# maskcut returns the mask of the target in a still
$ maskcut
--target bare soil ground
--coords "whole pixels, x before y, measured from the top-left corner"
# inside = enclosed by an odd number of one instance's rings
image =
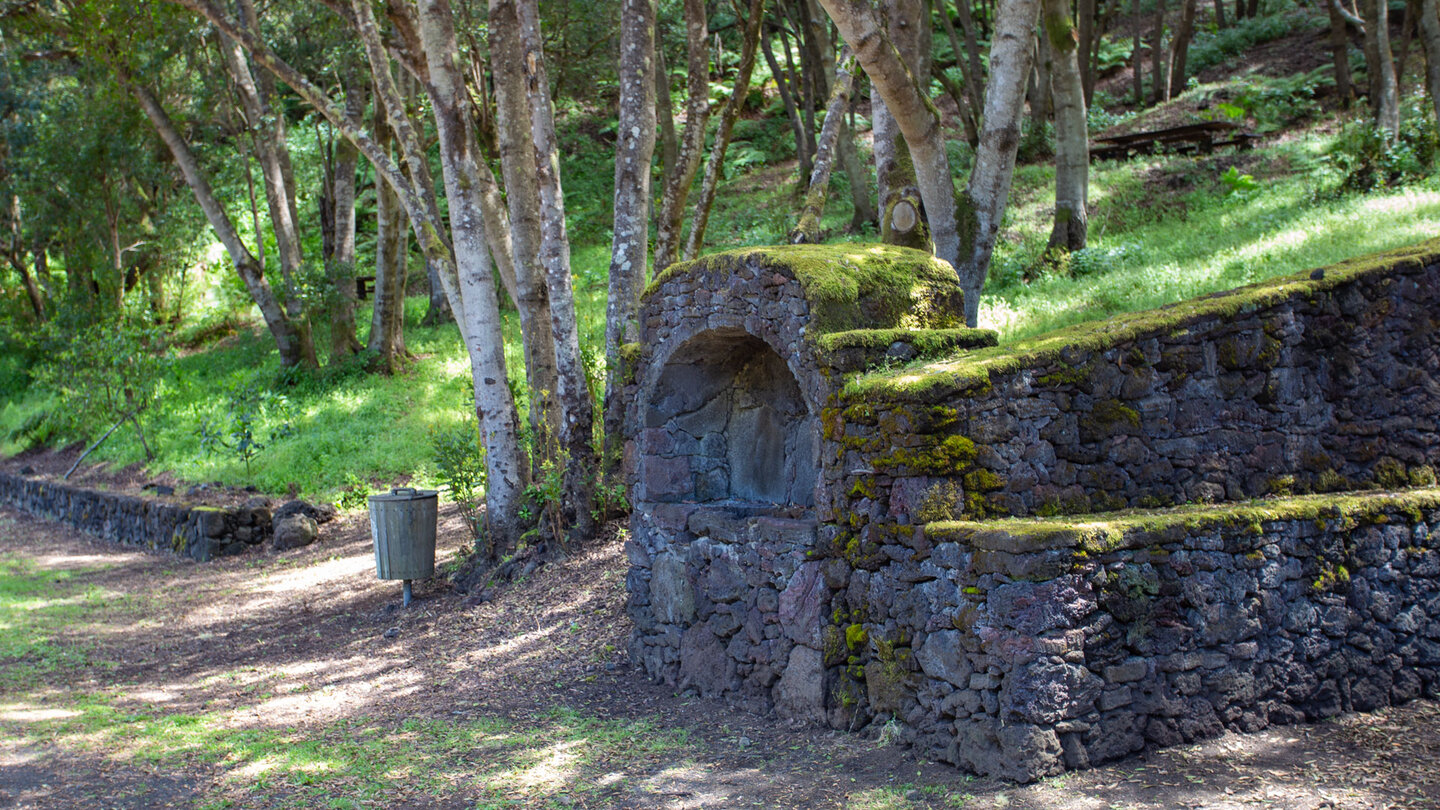
[[[438,581],[417,584],[418,603],[400,607],[398,583],[375,580],[367,525],[355,514],[329,525],[318,544],[295,552],[203,564],[122,548],[10,510],[0,511],[0,572],[30,570],[32,582],[62,589],[0,616],[18,621],[85,596],[93,607],[35,639],[84,656],[27,680],[35,655],[0,647],[0,699],[0,808],[270,807],[524,807],[729,808],[735,807],[978,808],[1258,807],[1311,808],[1440,807],[1440,705],[1423,701],[1377,714],[1220,739],[1146,755],[1027,786],[973,778],[867,736],[794,728],[648,682],[627,660],[623,554],[617,534],[500,591],[494,601],[472,605]],[[357,739],[376,740],[365,759],[340,770],[266,769],[287,755],[341,748]],[[484,722],[507,729],[447,742],[443,766],[403,767],[386,758]],[[499,773],[493,741],[554,725],[558,710],[579,732],[510,751],[515,767]],[[66,726],[66,718],[103,710],[127,724],[117,737],[103,722]],[[617,735],[601,757],[577,758],[565,753],[601,734]],[[209,748],[166,739],[203,729]],[[441,541],[443,562],[461,542],[453,532]],[[351,770],[368,772],[363,790]]]

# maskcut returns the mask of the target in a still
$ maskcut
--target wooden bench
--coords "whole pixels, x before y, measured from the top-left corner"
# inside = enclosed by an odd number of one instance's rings
[[[1091,149],[1091,159],[1115,159],[1164,151],[1179,154],[1209,154],[1217,147],[1232,146],[1248,149],[1260,136],[1252,133],[1236,132],[1240,125],[1227,121],[1211,121],[1150,131],[1100,138]]]
[[[374,288],[375,276],[372,275],[368,276],[360,276],[355,278],[357,299],[361,301],[366,300]]]

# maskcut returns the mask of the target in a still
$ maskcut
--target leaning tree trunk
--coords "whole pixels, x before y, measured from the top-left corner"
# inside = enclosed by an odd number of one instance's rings
[[[1049,246],[1070,251],[1083,249],[1086,244],[1088,218],[1087,214],[1089,157],[1083,82],[1080,73],[1078,39],[1071,24],[1069,0],[1044,0],[1044,27],[1053,56],[1052,84],[1055,103],[1056,155],[1056,206]]]
[[[492,0],[489,6],[489,38],[495,82],[497,131],[500,147],[502,177],[505,185],[516,279],[515,299],[521,327],[530,397],[529,420],[532,445],[532,473],[539,474],[542,466],[559,462],[553,444],[563,428],[560,404],[552,398],[559,386],[550,300],[540,262],[541,229],[540,200],[531,141],[530,109],[525,93],[525,77],[521,69],[523,48],[518,35],[519,25],[513,0]]]
[[[1182,14],[1180,22],[1172,37],[1172,43],[1168,67],[1168,98],[1175,98],[1185,91],[1187,81],[1186,72],[1186,65],[1188,58],[1188,51],[1194,32],[1194,26],[1197,9],[1197,0],[1183,0]]]
[[[902,135],[883,93],[878,102],[872,100],[874,151],[882,234],[892,232],[891,214],[900,200],[908,200],[898,209],[902,214],[902,223],[913,222],[915,227],[922,225],[918,207],[913,205],[919,193],[914,181],[915,169],[910,166],[909,156],[899,145]],[[900,59],[917,82],[927,81],[930,73],[931,45],[930,28],[924,0],[884,0],[883,5],[887,34]],[[928,236],[917,241],[910,238],[918,232],[912,227],[893,232],[900,235],[900,243],[921,247],[928,243]],[[907,219],[907,212],[913,213],[913,218]]]
[[[612,249],[607,302],[605,344],[606,374],[602,425],[604,446],[602,471],[608,483],[618,481],[621,468],[621,440],[625,402],[621,395],[622,373],[621,344],[638,340],[638,301],[647,274],[651,166],[656,140],[654,89],[656,0],[623,0],[620,11],[619,90]]]
[[[1437,0],[1423,0],[1419,22],[1420,35],[1426,58],[1426,85],[1437,119],[1440,120],[1440,15],[1437,11]]]
[[[1388,3],[1384,0],[1360,0],[1365,22],[1365,37],[1368,71],[1371,76],[1371,96],[1370,103],[1376,126],[1384,130],[1393,138],[1398,137],[1399,125],[1398,89],[1388,31]]]
[[[685,260],[696,258],[703,243],[709,217],[717,192],[721,172],[733,129],[748,95],[763,8],[763,0],[751,0],[745,30],[740,63],[731,94],[723,110],[719,127],[706,164],[699,196],[696,201],[683,253]]]
[[[284,307],[299,342],[302,364],[309,367],[318,365],[310,329],[300,302],[297,278],[303,269],[303,258],[298,227],[298,217],[286,143],[283,117],[273,112],[269,96],[253,76],[244,50],[239,42],[228,38],[221,45],[225,63],[234,83],[259,161],[271,227],[280,261],[285,298]],[[259,29],[248,19],[246,25],[253,33]],[[249,7],[249,0],[242,0],[241,7]]]
[[[533,154],[541,205],[541,259],[549,295],[559,384],[557,393],[563,418],[559,444],[566,456],[563,514],[573,537],[583,539],[593,535],[594,523],[592,508],[597,467],[593,431],[593,403],[580,350],[571,274],[570,248],[566,228],[563,190],[561,184],[559,154],[543,46],[538,0],[517,1],[520,40],[524,49],[525,91],[529,101]]]
[[[958,227],[956,197],[944,144],[944,132],[937,112],[889,40],[880,17],[868,0],[820,0],[870,79],[875,93],[883,99],[907,143],[937,255],[960,269],[961,239]],[[1032,14],[1030,22],[1032,28],[1037,15]],[[1023,94],[1024,78],[1022,74],[1020,84]]]
[[[829,182],[853,82],[852,57],[848,48],[840,55],[821,133],[818,139],[816,156],[808,190],[797,223],[787,236],[787,241],[792,244],[817,243],[821,241],[820,220],[827,196]]]
[[[223,205],[219,202],[188,144],[153,93],[147,88],[137,83],[124,70],[117,70],[117,77],[136,99],[168,149],[220,242],[225,248],[275,341],[283,366],[297,366],[306,360],[296,331],[276,299],[258,263],[240,238]],[[67,268],[74,266],[67,261]]]
[[[708,84],[709,80],[706,13],[704,0],[685,0],[684,7],[686,23],[688,59],[687,63],[688,81],[687,116],[675,165],[665,180],[658,217],[655,253],[655,271],[662,271],[678,259],[683,215],[690,188],[699,167],[704,147],[705,129],[709,114]]]
[[[967,137],[973,147],[978,139],[978,123],[975,112],[980,108],[982,97],[975,92],[979,80],[975,73],[970,61],[966,56],[956,29],[950,18],[946,4],[942,2],[939,9],[939,15],[943,29],[950,44],[962,76],[963,88],[956,88],[946,85],[947,91],[954,99]],[[942,84],[949,82],[942,69],[933,64],[931,70]]]

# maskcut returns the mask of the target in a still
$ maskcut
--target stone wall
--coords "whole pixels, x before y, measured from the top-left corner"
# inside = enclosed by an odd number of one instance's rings
[[[847,641],[844,666],[828,686],[834,705],[849,711],[851,724],[892,715],[903,721],[901,736],[941,759],[978,773],[1028,780],[1120,757],[1151,745],[1172,745],[1218,734],[1323,718],[1345,711],[1367,711],[1419,697],[1440,698],[1440,491],[1428,489],[1401,496],[1309,497],[1265,502],[1262,507],[1195,507],[1092,523],[1017,521],[934,524],[882,549],[883,563],[856,571],[830,601],[830,614],[852,618],[836,637]]]
[[[118,493],[87,489],[0,472],[0,501],[39,517],[66,524],[109,541],[187,555],[199,561],[242,553],[259,546],[269,535],[271,527],[269,508],[257,503],[232,509],[173,503]]]
[[[957,352],[937,330],[899,340],[893,322],[846,333],[816,330],[812,291],[756,256],[666,274],[644,299],[627,448],[635,483],[629,577],[632,655],[653,677],[796,722],[824,722],[841,729],[893,723],[902,738],[966,769],[1024,780],[1234,728],[1247,730],[1440,693],[1440,496],[1433,488],[1440,452],[1440,242],[1002,346],[973,336]],[[732,459],[713,439],[684,427],[712,396],[678,406],[677,392],[722,391],[735,379],[695,345],[718,334],[733,345],[762,343],[792,378],[802,404],[778,430],[789,469],[815,470],[811,498],[788,477],[783,499],[739,501],[704,477]],[[793,464],[798,431],[814,431],[814,467]],[[928,345],[946,345],[946,356],[896,368]],[[1368,488],[1411,491],[1399,500],[1376,494],[1307,494]]]

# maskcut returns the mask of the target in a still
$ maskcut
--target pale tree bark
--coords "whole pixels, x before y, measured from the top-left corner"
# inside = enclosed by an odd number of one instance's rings
[[[404,208],[395,190],[376,173],[376,201],[375,280],[371,321],[367,350],[374,355],[375,369],[389,375],[400,371],[408,357],[404,339],[404,295],[409,247],[408,223]],[[387,121],[384,100],[376,92],[373,130],[377,141],[388,153],[393,146],[394,138]],[[432,281],[440,287],[438,276]]]
[[[1132,83],[1133,103],[1137,108],[1144,103],[1143,86],[1143,76],[1144,70],[1142,48],[1142,18],[1140,0],[1132,0],[1133,41],[1131,65],[1132,69]]]
[[[507,384],[497,299],[477,214],[462,200],[451,203],[452,225],[462,223],[465,241],[463,275],[457,268],[457,257],[441,234],[444,225],[430,196],[425,153],[410,121],[403,112],[403,102],[390,72],[389,59],[367,0],[352,0],[356,28],[366,52],[379,93],[390,112],[390,124],[395,126],[410,173],[407,177],[358,121],[346,115],[341,107],[250,32],[235,24],[210,0],[170,0],[203,16],[228,36],[240,41],[255,61],[279,77],[355,144],[399,195],[424,254],[439,270],[470,357],[477,412],[480,418],[487,465],[486,518],[493,547],[504,548],[519,539],[519,511],[526,478],[520,452],[514,403]],[[442,137],[442,153],[454,140]],[[478,235],[482,244],[473,244]]]
[[[866,223],[876,224],[880,218],[870,193],[870,167],[861,159],[855,144],[851,125],[847,117],[841,116],[836,148],[843,170],[848,178],[853,212],[849,228],[857,233]],[[830,35],[830,21],[824,10],[810,0],[804,0],[803,14],[806,20],[807,42],[812,43],[807,50],[820,68],[814,75],[817,94],[828,99],[831,91],[829,79],[838,69],[835,56],[835,48]],[[814,139],[814,133],[810,133],[812,156],[818,151],[818,143]],[[924,54],[928,63],[929,41],[927,33],[924,48]]]
[[[1187,79],[1186,72],[1186,65],[1188,58],[1188,49],[1194,36],[1194,27],[1197,10],[1197,0],[1183,0],[1182,15],[1178,26],[1173,34],[1168,65],[1168,90],[1167,98],[1172,98],[1180,95],[1185,91]]]
[[[802,177],[809,177],[813,170],[813,157],[804,133],[804,126],[788,76],[781,68],[775,57],[770,39],[770,34],[767,30],[762,33],[760,44],[762,52],[776,84],[787,118],[790,123],[796,144],[797,156]]]
[[[699,195],[695,203],[683,253],[685,260],[696,259],[703,244],[709,216],[717,193],[721,172],[735,124],[748,96],[763,11],[763,0],[751,0],[745,26],[741,57],[731,95],[722,111],[720,124],[706,164]]]
[[[990,75],[980,143],[966,189],[967,222],[971,227],[968,237],[969,253],[955,266],[965,293],[965,319],[968,325],[976,326],[980,295],[988,270],[1011,187],[1023,109],[1024,83],[1032,50],[1030,46],[1039,14],[1040,0],[1001,0],[998,4],[990,54]]]
[[[1043,0],[1043,19],[1045,32],[1053,57],[1052,83],[1055,102],[1056,156],[1056,208],[1049,245],[1071,251],[1082,249],[1086,246],[1089,159],[1084,90],[1079,65],[1078,37],[1071,23],[1069,0]]]
[[[593,403],[580,350],[572,283],[569,241],[567,236],[558,147],[544,53],[538,0],[519,0],[516,4],[530,112],[533,158],[541,204],[541,234],[540,255],[550,299],[562,424],[559,442],[566,455],[564,518],[572,538],[588,538],[593,534],[594,518],[592,511],[596,470]]]
[[[1437,10],[1437,0],[1423,0],[1419,17],[1419,27],[1422,44],[1426,57],[1426,85],[1437,119],[1440,120],[1440,14]]]
[[[25,257],[26,253],[23,235],[23,219],[21,202],[18,195],[11,194],[7,214],[8,223],[10,231],[10,242],[7,252],[7,258],[16,271],[20,274],[25,291],[37,321],[44,321],[46,316],[44,297],[34,274],[30,272]]]
[[[676,163],[665,179],[657,221],[657,231],[654,262],[656,272],[662,271],[677,260],[679,255],[682,220],[690,187],[699,168],[704,149],[705,130],[709,115],[708,82],[709,78],[706,11],[704,0],[685,0],[684,4],[687,38],[687,113]]]
[[[1362,15],[1365,22],[1365,47],[1367,63],[1367,71],[1370,76],[1370,105],[1376,126],[1386,131],[1392,138],[1398,137],[1399,123],[1398,89],[1388,31],[1388,3],[1383,0],[1361,0]]]
[[[651,181],[650,168],[655,147],[655,31],[656,9],[654,0],[623,0],[620,9],[619,99],[613,209],[613,232],[607,303],[605,342],[606,376],[602,425],[604,446],[602,471],[608,483],[618,480],[622,461],[621,442],[625,404],[622,394],[622,373],[621,344],[638,340],[638,312],[640,295],[646,278]]]
[[[283,117],[273,111],[266,85],[255,81],[242,45],[232,39],[224,38],[220,45],[224,63],[232,78],[260,165],[268,212],[280,262],[285,296],[284,309],[297,335],[303,364],[312,367],[318,365],[310,329],[299,299],[296,278],[302,270],[303,258],[298,227],[298,218]],[[253,6],[248,0],[240,0],[246,28],[258,35]]]
[[[828,193],[829,182],[854,78],[853,57],[847,47],[840,56],[823,125],[817,144],[817,151],[808,189],[797,224],[788,234],[787,241],[792,244],[818,243],[821,239],[820,220]]]
[[[900,144],[903,136],[887,105],[885,94],[881,93],[878,99],[872,98],[873,150],[875,162],[882,233],[898,234],[900,244],[911,244],[915,230],[908,228],[894,230],[891,215],[898,209],[903,224],[913,221],[919,227],[922,218],[912,202],[918,195],[914,178],[915,172]],[[889,39],[905,66],[914,78],[922,95],[930,74],[931,36],[925,0],[883,0],[882,9]]]
[[[875,96],[881,97],[904,137],[912,158],[917,183],[937,255],[959,268],[961,256],[961,238],[958,228],[956,197],[944,144],[944,134],[937,110],[922,91],[887,35],[879,14],[867,0],[820,0],[871,81]],[[1030,22],[1032,29],[1037,15],[1032,14]],[[1023,95],[1024,76],[1022,72],[1020,86]]]
[[[275,297],[256,259],[240,238],[223,205],[219,202],[189,145],[154,94],[146,87],[133,80],[125,71],[117,69],[117,76],[122,84],[137,100],[141,108],[165,144],[216,236],[224,247],[275,341],[282,365],[295,366],[305,362],[296,331]],[[67,268],[74,266],[67,262]]]
[[[509,228],[516,278],[516,302],[522,333],[530,395],[529,408],[532,473],[538,473],[545,463],[556,463],[558,454],[553,444],[563,428],[561,407],[555,396],[559,386],[555,344],[549,295],[540,260],[541,229],[540,200],[531,141],[530,107],[525,93],[524,52],[519,36],[519,24],[513,0],[492,0],[489,5],[489,40],[495,84],[497,133],[509,215]]]

